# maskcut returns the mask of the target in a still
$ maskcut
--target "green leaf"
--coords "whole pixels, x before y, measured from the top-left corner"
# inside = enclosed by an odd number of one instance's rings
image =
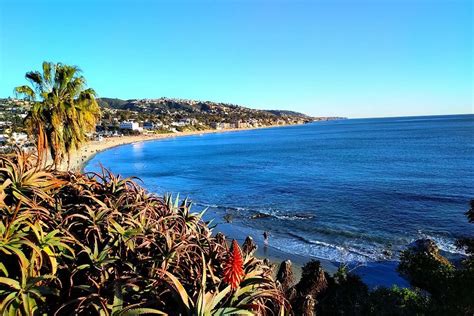
[[[214,296],[212,300],[209,301],[207,307],[205,308],[209,311],[210,311],[214,310],[218,303],[222,301],[227,294],[231,291],[231,287],[229,286],[228,286],[225,288],[216,295]]]
[[[0,284],[3,284],[8,286],[14,289],[19,291],[21,290],[21,286],[19,282],[13,279],[2,277],[0,277]]]
[[[207,282],[206,277],[207,271],[206,266],[206,262],[204,256],[204,254],[202,254],[202,267],[203,265],[202,274],[201,287],[200,289],[198,298],[196,304],[196,308],[199,316],[200,315],[205,315],[205,310],[206,302],[205,298],[206,282]]]
[[[3,272],[6,277],[8,277],[8,272],[4,264],[0,262],[0,271]]]
[[[215,311],[214,315],[218,316],[229,315],[245,315],[254,316],[254,313],[251,312],[247,310],[231,307],[229,307],[225,308],[221,308]]]
[[[128,316],[145,315],[149,314],[160,315],[168,315],[168,314],[156,309],[148,308],[132,308],[130,309],[121,311],[116,315],[123,316]]]
[[[112,305],[112,315],[114,315],[118,313],[123,309],[123,304],[122,287],[117,281],[114,286],[114,299]]]
[[[174,288],[180,297],[183,304],[186,306],[187,310],[190,310],[190,299],[186,291],[180,281],[173,275],[167,271],[162,271],[171,281]]]
[[[0,302],[0,313],[2,313],[2,315],[5,315],[5,310],[9,303],[15,299],[17,294],[16,292],[12,292],[3,299],[4,300]]]

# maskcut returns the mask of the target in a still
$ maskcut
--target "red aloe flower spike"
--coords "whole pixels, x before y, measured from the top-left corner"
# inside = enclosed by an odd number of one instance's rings
[[[232,245],[225,263],[224,264],[224,282],[230,285],[232,290],[234,290],[238,288],[242,279],[245,274],[243,268],[243,262],[242,253],[240,247],[237,242],[233,239]]]

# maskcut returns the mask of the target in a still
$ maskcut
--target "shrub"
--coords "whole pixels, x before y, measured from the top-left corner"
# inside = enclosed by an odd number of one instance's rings
[[[429,299],[428,297],[415,290],[404,288],[399,288],[395,286],[391,289],[383,288],[376,289],[370,293],[369,301],[368,314],[375,315],[398,315],[402,316],[419,315],[425,315],[428,313]]]
[[[413,286],[424,289],[436,296],[443,296],[449,284],[448,280],[452,278],[455,270],[452,264],[440,254],[438,249],[435,243],[428,239],[422,239],[417,241],[406,250],[402,252],[398,269],[401,273],[407,277]]]
[[[326,293],[317,299],[321,302],[317,306],[318,314],[329,315],[364,315],[368,298],[368,288],[362,281],[359,276],[347,272],[345,267],[341,266],[338,270],[332,277],[328,277],[328,287]]]
[[[422,289],[428,293],[429,297],[429,312],[438,315],[470,315],[474,314],[474,302],[472,295],[474,292],[474,278],[472,238],[464,238],[459,241],[458,245],[465,248],[468,256],[461,263],[461,265],[456,267],[440,254],[438,249],[432,240],[419,240],[402,253],[399,269],[408,279],[413,287]]]
[[[55,314],[59,315],[80,314],[122,315],[139,314],[202,315],[234,313],[267,315],[285,311],[286,304],[272,277],[272,270],[260,260],[249,254],[242,258],[243,275],[231,286],[224,281],[224,269],[230,257],[228,246],[222,236],[218,239],[212,236],[212,231],[202,219],[202,214],[191,213],[191,204],[168,196],[162,198],[149,194],[132,179],[122,179],[105,170],[98,174],[66,173],[33,167],[34,158],[21,154],[0,157],[0,313],[12,315]]]

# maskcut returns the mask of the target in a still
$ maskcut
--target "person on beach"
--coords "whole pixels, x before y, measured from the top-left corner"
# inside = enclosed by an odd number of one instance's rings
[[[266,231],[264,231],[263,234],[264,240],[264,244],[267,245],[269,244],[269,233]]]

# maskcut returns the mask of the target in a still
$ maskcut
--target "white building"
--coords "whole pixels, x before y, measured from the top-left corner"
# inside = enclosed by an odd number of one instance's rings
[[[148,130],[152,130],[157,129],[161,126],[162,126],[162,123],[160,122],[148,122],[148,121],[143,123],[143,128]]]
[[[124,122],[120,122],[119,128],[121,129],[134,130],[139,131],[140,129],[139,124],[137,122],[127,121],[122,121]]]
[[[28,138],[28,135],[24,133],[18,133],[14,132],[14,134],[13,132],[10,138],[10,141],[14,142],[16,144],[21,144],[26,142]]]
[[[179,121],[177,122],[173,122],[172,121],[171,126],[182,127],[187,125],[183,122]]]
[[[195,125],[197,122],[197,120],[193,118],[184,118],[179,120],[179,123],[185,125]]]
[[[213,128],[217,130],[225,129],[226,127],[226,123],[218,122],[212,122],[211,121],[210,126]]]

